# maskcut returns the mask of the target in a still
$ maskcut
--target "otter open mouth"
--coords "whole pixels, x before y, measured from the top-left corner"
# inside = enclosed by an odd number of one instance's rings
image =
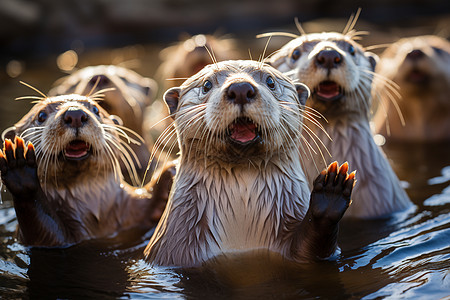
[[[78,140],[74,140],[69,143],[64,150],[64,155],[66,159],[73,160],[80,160],[86,158],[90,153],[90,145],[84,141]]]
[[[405,79],[409,82],[415,84],[420,84],[422,85],[428,83],[429,79],[429,75],[425,72],[416,68],[412,70],[407,74]]]
[[[240,145],[245,146],[253,143],[257,141],[259,137],[257,126],[252,120],[248,118],[241,117],[238,118],[232,123],[228,126],[229,139],[234,143]]]
[[[314,90],[314,92],[318,100],[327,101],[334,101],[340,99],[343,95],[342,89],[336,82],[332,81],[322,81]]]

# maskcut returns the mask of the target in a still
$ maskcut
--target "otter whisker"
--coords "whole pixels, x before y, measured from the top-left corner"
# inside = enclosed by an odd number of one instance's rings
[[[312,152],[313,152],[317,155],[312,148],[312,147],[305,137],[302,135],[301,139],[302,141],[306,146],[306,148],[309,152],[309,159],[308,156],[306,157],[309,161],[310,158],[317,172],[321,172],[320,171],[316,163]],[[307,168],[303,168],[307,175],[309,171]],[[301,159],[303,159],[302,157]],[[303,163],[303,160],[302,161]]]
[[[382,75],[369,70],[361,70],[365,73],[372,75],[374,78],[379,80],[384,83],[391,88],[393,92],[395,91],[396,96],[401,97],[400,92],[399,94],[400,87],[398,84],[386,77]]]
[[[153,124],[153,125],[148,128],[150,130],[154,128],[154,127],[167,120],[171,118],[173,118],[173,116],[169,115],[161,119],[157,122]]]
[[[280,52],[281,49],[277,49],[279,50],[276,50],[271,53],[265,58],[264,57],[263,63],[264,63],[271,57],[276,54]]]
[[[118,125],[115,125],[101,124],[102,128],[107,129],[114,131],[115,131],[121,136],[127,139],[128,143],[131,143],[139,145],[143,144],[145,142],[141,136],[132,130],[126,127]],[[133,136],[137,138],[138,140],[135,139],[130,137],[126,132],[133,134]]]
[[[143,181],[144,183],[151,165],[151,164],[158,153],[158,158],[155,165],[155,169],[158,169],[159,163],[161,159],[161,156],[168,143],[171,141],[176,134],[176,130],[175,126],[172,125],[174,124],[170,124],[170,125],[166,127],[164,131],[163,131],[155,142],[152,148],[151,154],[145,171],[143,177]]]
[[[114,91],[117,89],[113,87],[109,87],[111,88],[107,88],[96,91],[94,94],[88,96],[87,94],[86,97],[88,97],[92,99],[95,98],[99,98],[102,100],[103,100],[102,98],[106,97],[104,93]],[[111,80],[115,82],[115,78],[111,78]]]
[[[295,39],[299,37],[298,35],[286,32],[268,32],[270,33],[265,33],[256,35],[256,38],[260,38],[276,36],[282,36],[289,37],[293,39]]]
[[[208,53],[208,54],[210,57],[213,63],[216,67],[217,68],[218,68],[217,65],[217,61],[212,49],[209,49],[207,45],[205,43],[204,47]]]
[[[379,74],[369,71],[365,71],[368,73],[374,76],[374,83],[375,85],[379,84],[383,84],[383,86],[387,88],[386,89],[382,89],[384,92],[388,100],[393,104],[396,111],[400,119],[402,126],[405,126],[405,121],[399,105],[398,106],[397,100],[398,100],[402,99],[401,94],[399,92],[400,87],[394,82],[391,80]],[[383,95],[381,93],[381,98],[379,98],[380,100],[384,99]],[[382,90],[380,89],[372,89],[375,90]],[[383,101],[379,101],[380,103]]]
[[[295,136],[294,138],[289,133],[284,123],[287,123],[287,121],[285,118],[285,116],[282,116],[282,120],[286,121],[284,122],[282,122],[280,127],[278,128],[282,129],[282,140],[290,140],[293,146],[296,146],[298,143],[294,141],[294,139],[298,140],[301,134],[301,131],[297,129],[297,130],[294,131]],[[295,147],[296,151],[300,155],[298,148],[299,147]],[[284,143],[281,143],[281,144],[284,149]],[[283,151],[286,155],[287,155],[287,151]],[[299,123],[299,127],[301,126]]]
[[[86,96],[87,97],[91,96],[91,95],[98,85],[98,84],[100,81],[101,77],[99,76],[98,76],[93,86]]]
[[[35,91],[39,94],[43,96],[43,98],[41,98],[41,100],[48,97],[47,95],[42,92],[38,89],[34,87],[29,84],[22,81],[18,81],[23,85],[24,85],[29,88]]]
[[[266,43],[262,54],[261,55],[259,60],[260,64],[259,68],[261,69],[262,67],[263,62],[264,64],[265,59],[264,57],[267,50],[267,48],[269,44],[272,37],[273,36],[269,36],[269,37]]]
[[[120,166],[116,156],[115,155],[113,150],[109,144],[108,142],[106,143],[105,144],[105,148],[106,152],[110,158],[112,168],[113,168],[114,179],[117,181],[120,181],[121,177]]]
[[[368,46],[363,49],[366,51],[370,51],[381,48],[386,48],[390,46],[392,44],[377,44],[379,45],[374,45]]]
[[[304,126],[304,128],[303,132],[307,133],[310,138],[314,143],[318,150],[322,159],[323,163],[326,164],[326,160],[321,148],[317,142],[318,140],[320,144],[320,145],[324,148],[329,157],[333,157],[324,143],[317,135],[313,130],[306,126]],[[312,148],[310,149],[314,151]]]
[[[344,29],[342,34],[344,35],[348,35],[354,28],[358,19],[362,9],[360,8],[359,7],[356,13],[357,14],[352,14],[349,19]]]
[[[115,139],[114,136],[110,136],[109,134],[105,133],[105,139],[108,143],[109,144],[119,150],[120,155],[119,156],[119,157],[124,164],[126,168],[126,169],[130,176],[133,183],[133,185],[138,185],[140,180],[139,180],[133,159],[133,157],[138,164],[139,160],[134,152],[127,144],[124,143],[122,144],[129,148],[123,148],[125,147],[120,144],[120,140]]]
[[[30,100],[34,99],[39,101],[34,101],[31,103],[37,103],[43,100],[45,98],[43,98],[39,96],[20,96],[22,97],[17,97],[14,99],[15,101],[24,100]]]
[[[123,93],[123,97],[128,104],[129,104],[133,111],[136,117],[140,119],[142,117],[142,113],[143,113],[137,100],[128,93]],[[123,90],[125,91],[130,89],[124,81],[119,78],[121,77],[113,76],[110,79],[114,85],[118,87],[118,89],[122,91]],[[98,92],[102,92],[102,89],[101,91]]]
[[[294,20],[296,27],[299,32],[301,36],[306,35],[306,31],[303,28],[297,17],[295,17]]]

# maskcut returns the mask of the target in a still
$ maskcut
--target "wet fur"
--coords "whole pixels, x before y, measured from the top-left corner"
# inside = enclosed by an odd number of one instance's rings
[[[124,126],[142,135],[142,125],[144,121],[144,112],[146,107],[151,104],[156,94],[157,88],[156,82],[150,78],[144,77],[129,69],[123,67],[112,65],[99,65],[86,67],[58,80],[54,83],[54,87],[49,93],[50,96],[63,95],[72,93],[86,95],[92,92],[95,82],[95,76],[106,76],[105,82],[100,81],[93,92],[103,89],[111,88],[115,89],[105,93],[99,104],[107,110],[109,114],[120,116]]]
[[[303,160],[304,165],[310,184],[317,174],[313,169],[320,170],[331,161],[348,161],[358,172],[360,184],[355,188],[353,195],[353,203],[346,213],[345,217],[371,218],[380,217],[408,207],[412,205],[406,193],[401,187],[398,179],[389,164],[382,150],[375,145],[369,125],[370,109],[372,105],[371,86],[374,76],[373,72],[377,59],[375,55],[365,51],[363,47],[354,41],[355,32],[351,31],[346,34],[331,32],[304,34],[290,41],[267,61],[293,79],[305,83],[313,92],[306,104],[325,117],[319,120],[324,129],[308,123],[313,132],[305,137],[308,144],[316,146],[317,155],[307,155],[311,157]],[[315,89],[324,80],[334,81],[344,89],[344,95],[340,99],[326,102],[317,99]],[[315,56],[323,49],[334,49],[343,57],[340,67],[329,70],[319,68],[315,62]],[[291,56],[295,49],[299,49],[301,53],[300,59],[294,60]],[[350,54],[350,46],[355,50],[355,55]],[[326,148],[332,156],[327,155]],[[311,111],[313,115],[318,113]]]
[[[426,142],[450,141],[450,43],[445,39],[435,36],[418,36],[401,39],[394,43],[384,51],[377,67],[377,73],[399,84],[401,97],[398,103],[406,123],[402,123],[392,102],[384,101],[383,106],[379,106],[377,113],[374,119],[376,132],[385,136],[387,140],[397,141]],[[425,82],[417,83],[408,81],[408,75],[415,69],[420,70],[425,75]],[[408,59],[407,55],[414,50],[419,50],[423,52],[424,56],[416,60]],[[374,88],[379,90],[386,89],[385,85],[381,83]]]
[[[99,99],[99,104],[111,115],[118,116],[118,123],[136,132],[139,136],[143,136],[144,131],[143,126],[145,118],[145,110],[152,103],[157,91],[157,84],[153,79],[144,77],[133,71],[123,67],[112,65],[99,65],[86,67],[58,80],[54,83],[54,87],[48,94],[52,96],[68,94],[73,93],[87,95],[103,89],[112,89],[104,92],[104,96]],[[136,186],[140,184],[145,172],[150,156],[149,148],[151,148],[153,143],[152,139],[148,137],[146,141],[141,140],[139,144],[131,143],[130,146],[139,159],[134,163],[139,178],[135,179],[125,165],[121,165],[126,181]],[[155,165],[151,165],[150,174],[152,173]],[[140,139],[140,137],[135,136],[134,139]],[[96,80],[100,76],[102,80]]]
[[[162,218],[145,251],[147,261],[157,265],[197,266],[218,255],[229,253],[242,253],[259,249],[278,253],[289,259],[306,260],[330,256],[336,249],[336,245],[312,251],[307,238],[302,240],[304,249],[297,251],[293,241],[299,230],[299,226],[308,209],[310,191],[300,164],[298,144],[301,137],[303,105],[299,101],[295,88],[291,81],[273,68],[259,62],[247,61],[227,61],[208,66],[185,82],[180,88],[174,88],[166,92],[165,98],[175,121],[181,151],[181,155],[171,196]],[[243,150],[235,147],[227,141],[227,128],[236,118],[243,115],[252,119],[260,129],[262,137],[261,142]],[[230,104],[224,95],[232,83],[249,82],[257,88],[258,94],[252,103],[242,107]],[[276,80],[276,89],[272,91],[264,84],[268,75]],[[202,93],[202,85],[208,78],[214,85],[208,93]],[[306,99],[308,92],[302,93],[301,102]]]
[[[8,182],[6,176],[15,170],[7,170],[1,177],[12,193],[19,219],[19,229],[23,243],[35,246],[62,246],[76,243],[82,240],[108,236],[122,230],[135,227],[150,228],[159,220],[151,217],[159,208],[161,203],[165,203],[171,183],[171,176],[167,177],[157,186],[155,181],[140,189],[132,187],[122,181],[119,164],[121,155],[126,162],[132,154],[124,154],[127,150],[122,146],[124,142],[119,139],[119,135],[126,135],[126,128],[118,128],[103,109],[95,102],[87,97],[73,94],[46,98],[39,101],[15,126],[15,134],[34,144],[37,166],[38,189],[41,193],[35,203],[37,207],[27,207],[22,211],[19,206],[31,200],[34,194],[23,197],[20,193],[20,188],[15,192],[9,188],[22,184],[21,178],[16,182]],[[90,144],[92,152],[88,158],[76,161],[65,160],[61,154],[72,139],[84,140]],[[88,115],[88,120],[85,125],[77,129],[66,126],[62,120],[64,113],[70,108],[80,109]],[[40,229],[31,236],[22,233],[30,230],[24,227],[35,226]],[[29,224],[26,218],[37,211],[37,220],[35,224]],[[46,112],[47,118],[43,123],[38,118],[40,112]],[[23,185],[31,182],[27,179],[23,179]],[[98,108],[98,116],[94,111]],[[153,195],[149,189],[153,188]]]

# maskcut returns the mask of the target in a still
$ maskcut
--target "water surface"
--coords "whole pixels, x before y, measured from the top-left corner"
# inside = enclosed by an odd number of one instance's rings
[[[128,232],[127,236],[134,234],[137,238],[132,242],[123,243],[120,237],[85,242],[65,249],[26,248],[15,240],[14,234],[17,223],[10,195],[2,191],[3,202],[0,206],[0,295],[4,298],[70,298],[97,299],[136,298],[155,299],[166,298],[175,299],[212,298],[261,299],[336,298],[375,299],[396,298],[440,299],[450,296],[450,143],[425,145],[419,144],[397,145],[386,145],[384,148],[395,170],[415,205],[414,209],[393,215],[389,218],[369,221],[347,220],[342,223],[339,243],[342,250],[341,255],[334,260],[302,265],[293,265],[282,261],[261,256],[227,262],[226,268],[215,265],[199,270],[183,270],[148,266],[143,260],[143,251],[151,235],[151,231],[145,234]],[[13,98],[34,93],[19,84],[17,79],[1,80],[0,130],[12,125],[32,106],[26,102],[13,102]],[[45,91],[49,89],[52,82],[64,74],[54,68],[31,69],[25,71],[20,78]]]

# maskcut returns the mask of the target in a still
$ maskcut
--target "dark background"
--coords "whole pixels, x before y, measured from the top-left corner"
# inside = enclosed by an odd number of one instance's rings
[[[224,33],[230,33],[239,38],[248,38],[269,28],[288,26],[293,25],[294,17],[298,17],[302,23],[321,18],[342,18],[346,19],[360,7],[362,8],[361,20],[375,24],[378,28],[387,30],[398,27],[422,27],[427,25],[439,30],[449,27],[450,0],[429,0],[425,1],[397,0],[332,1],[318,0],[229,0],[225,1],[185,0],[0,0],[0,32],[1,48],[0,56],[3,64],[12,59],[42,58],[51,53],[60,53],[70,49],[78,51],[102,47],[121,47],[126,45],[139,43],[170,42],[178,39],[181,32],[195,33],[213,33],[218,30]],[[441,20],[448,21],[444,24],[437,24]],[[335,28],[336,32],[342,28]]]

